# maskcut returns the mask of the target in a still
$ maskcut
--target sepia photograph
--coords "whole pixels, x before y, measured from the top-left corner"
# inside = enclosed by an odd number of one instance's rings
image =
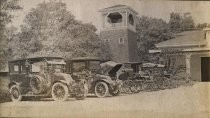
[[[0,0],[0,118],[10,117],[45,118],[210,118],[210,1],[206,0]]]

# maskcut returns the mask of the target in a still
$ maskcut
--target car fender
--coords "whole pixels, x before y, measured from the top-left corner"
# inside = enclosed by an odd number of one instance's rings
[[[69,85],[69,84],[70,83],[65,80],[59,80],[54,83],[59,82]]]
[[[9,90],[12,85],[16,85],[20,86],[21,84],[22,83],[14,82],[10,82],[8,85]]]
[[[104,75],[96,74],[94,78],[96,78],[93,80],[98,81],[103,81],[107,83],[112,84],[114,81],[108,76]]]

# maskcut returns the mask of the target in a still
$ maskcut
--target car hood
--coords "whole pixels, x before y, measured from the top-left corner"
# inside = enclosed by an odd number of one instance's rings
[[[101,68],[101,73],[105,75],[111,75],[116,73],[122,66],[122,64],[111,61],[107,61],[109,62],[105,62],[100,64]]]

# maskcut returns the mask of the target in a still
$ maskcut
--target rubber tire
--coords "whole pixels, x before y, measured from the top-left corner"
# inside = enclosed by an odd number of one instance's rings
[[[132,84],[131,80],[125,80],[122,85],[122,88],[121,88],[124,93],[127,94],[131,94],[132,92],[131,88]]]
[[[19,86],[15,84],[16,85],[13,85],[11,86],[9,91],[10,93],[11,99],[13,102],[17,102],[22,100],[23,97],[20,93],[20,91]],[[14,89],[16,89],[18,93],[18,98],[14,98],[13,94],[12,96],[13,90]]]
[[[60,102],[67,100],[68,96],[69,96],[68,89],[67,85],[63,83],[59,82],[57,82],[53,84],[51,93],[53,100]],[[54,90],[56,86],[61,86],[63,89],[65,93],[64,94],[63,98],[60,99],[55,95]]]
[[[138,85],[136,85],[137,93],[139,93],[141,91],[143,91],[143,84],[145,83],[141,82],[137,82],[136,84]]]
[[[95,88],[95,95],[100,98],[106,97],[108,95],[109,91],[109,89],[107,83],[103,82],[97,82],[94,88]],[[98,88],[96,87],[100,85],[100,84],[104,86],[105,90],[105,91],[104,95],[100,95],[100,93],[98,93],[96,89]]]

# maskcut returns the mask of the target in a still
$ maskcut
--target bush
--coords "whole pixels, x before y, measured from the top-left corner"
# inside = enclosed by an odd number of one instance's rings
[[[10,94],[8,90],[0,90],[0,103],[5,102],[11,101],[10,96]]]

